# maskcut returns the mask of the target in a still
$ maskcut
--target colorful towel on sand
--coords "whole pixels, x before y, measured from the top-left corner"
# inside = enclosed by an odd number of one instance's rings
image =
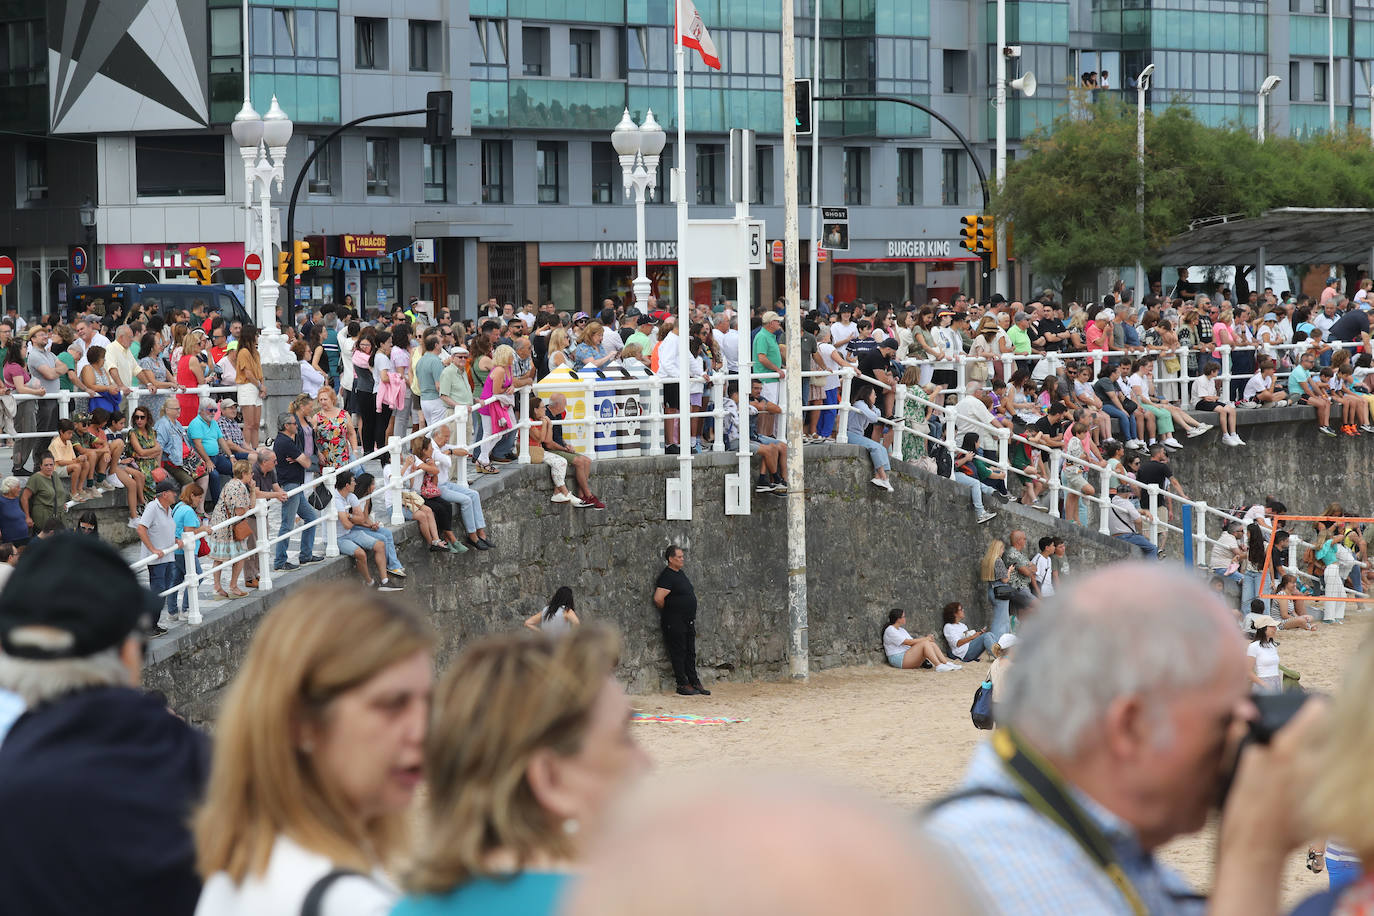
[[[726,725],[743,723],[750,720],[740,718],[705,716],[686,714],[649,714],[636,712],[633,717],[633,721],[637,723],[654,723],[700,725]]]

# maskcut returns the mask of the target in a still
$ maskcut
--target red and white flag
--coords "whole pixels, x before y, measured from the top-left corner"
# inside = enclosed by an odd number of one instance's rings
[[[721,64],[716,48],[692,0],[679,0],[677,12],[677,25],[682,45],[699,51],[705,64],[713,69],[721,70]]]

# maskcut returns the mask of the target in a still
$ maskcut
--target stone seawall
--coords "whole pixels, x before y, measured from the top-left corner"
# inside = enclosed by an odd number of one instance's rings
[[[698,666],[706,680],[784,677],[788,668],[785,499],[756,493],[751,516],[724,515],[724,477],[736,467],[732,457],[698,456],[693,521],[664,521],[664,478],[678,469],[675,457],[598,463],[593,484],[610,511],[573,510],[551,502],[547,468],[521,467],[479,482],[495,551],[457,556],[431,554],[403,529],[398,547],[409,574],[405,595],[427,614],[441,634],[440,663],[446,663],[466,641],[487,632],[517,628],[562,584],[572,586],[582,618],[607,622],[624,635],[620,675],[633,692],[654,691],[672,683],[650,595],[667,543],[680,543],[687,551],[687,571],[699,595]],[[905,607],[912,632],[938,632],[940,607],[951,599],[964,602],[972,623],[985,622],[989,608],[978,582],[978,563],[988,542],[1016,526],[1025,529],[1032,542],[1048,532],[1067,536],[1076,568],[1085,569],[1127,556],[1126,544],[1016,505],[1001,507],[998,520],[976,526],[966,488],[899,463],[895,471],[896,493],[884,493],[868,483],[872,468],[861,449],[836,446],[807,449],[809,646],[814,668],[881,662],[878,639],[889,607]],[[152,646],[145,679],[194,720],[210,720],[218,694],[236,670],[266,604],[304,582],[356,576],[341,558],[293,575],[289,587],[213,610],[197,630],[178,629]]]

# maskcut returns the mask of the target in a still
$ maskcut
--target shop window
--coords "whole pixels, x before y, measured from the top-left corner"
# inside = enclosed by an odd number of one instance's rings
[[[897,197],[899,205],[918,205],[922,204],[923,164],[922,149],[898,149]]]
[[[522,32],[523,75],[528,76],[547,76],[549,65],[549,29],[544,27],[523,26]]]
[[[366,192],[368,196],[389,196],[393,195],[392,182],[392,141],[388,138],[371,137],[365,140],[366,154]]]
[[[357,17],[355,21],[355,58],[356,68],[360,70],[388,70],[387,19]]]
[[[153,197],[221,196],[225,195],[225,138],[219,135],[182,136],[138,136],[135,141],[137,195]]]
[[[508,179],[509,147],[505,141],[495,140],[483,140],[481,148],[482,203],[506,203],[508,193]]]
[[[845,204],[861,205],[869,203],[870,184],[869,169],[870,157],[868,147],[845,147],[843,166]]]
[[[772,146],[757,146],[755,150],[755,158],[753,176],[755,191],[754,197],[757,204],[764,206],[774,204],[774,159]],[[810,182],[808,174],[806,181]]]
[[[723,144],[696,144],[696,203],[704,205],[713,205],[719,203],[720,193],[720,184],[723,173],[723,166],[725,154]]]
[[[409,20],[409,69],[414,72],[438,72],[442,70],[442,35],[439,22],[427,20]]]
[[[537,201],[542,204],[549,203],[553,204],[560,203],[562,199],[562,190],[563,162],[565,154],[566,144],[562,142],[547,141],[537,143],[536,153]]]
[[[592,187],[591,200],[593,204],[615,204],[615,184],[622,177],[618,158],[610,143],[593,142],[591,146],[592,160]]]
[[[962,200],[963,151],[958,149],[944,149],[942,156],[941,202],[943,206],[959,206]]]
[[[332,195],[334,191],[335,154],[336,148],[331,145],[323,148],[318,156],[311,165],[307,178],[307,193],[323,195]],[[324,141],[322,137],[307,137],[307,155],[314,154]]]
[[[447,144],[435,145],[425,144],[424,149],[424,202],[429,203],[443,203],[448,201],[448,191]]]
[[[48,153],[46,141],[29,141],[25,148],[26,200],[31,203],[47,200],[48,196]]]
[[[591,79],[597,77],[598,71],[599,32],[590,30],[570,29],[569,64],[569,75],[573,78]]]

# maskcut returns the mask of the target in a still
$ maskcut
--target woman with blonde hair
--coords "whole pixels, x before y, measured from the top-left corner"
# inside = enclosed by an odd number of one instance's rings
[[[567,330],[560,326],[554,329],[550,335],[548,343],[548,366],[551,371],[565,366],[572,368],[573,361],[571,341]]]
[[[491,368],[484,381],[479,398],[481,404],[475,412],[482,418],[482,440],[478,448],[475,463],[478,470],[483,473],[498,473],[491,465],[492,453],[507,434],[514,432],[514,418],[509,407],[513,406],[511,368],[516,353],[510,346],[502,345],[496,348],[491,357]]]
[[[188,393],[184,390],[206,385],[206,364],[201,358],[206,346],[206,337],[203,330],[196,328],[187,332],[182,341],[183,351],[176,363],[176,382],[183,390],[175,396],[181,410],[177,421],[185,428],[199,415],[201,394],[194,391]]]
[[[1012,590],[1009,580],[1009,569],[1003,559],[1006,545],[1002,539],[993,539],[986,549],[980,564],[980,581],[986,585],[988,597],[992,608],[989,630],[995,641],[1011,630],[1009,607]]]
[[[606,628],[588,624],[557,637],[520,631],[487,637],[470,644],[451,666],[437,690],[425,758],[429,791],[425,831],[404,884],[410,895],[397,906],[392,916],[459,916],[496,913],[542,916],[554,913],[572,867],[595,834],[611,801],[647,766],[647,758],[632,736],[632,708],[613,675],[620,649],[619,639]]]
[[[282,601],[263,620],[224,702],[216,727],[216,744],[206,800],[193,821],[199,870],[206,881],[195,916],[297,916],[314,890],[320,916],[382,916],[400,896],[384,872],[407,852],[407,809],[420,778],[433,672],[434,633],[417,613],[389,596],[342,585],[303,588]]]

